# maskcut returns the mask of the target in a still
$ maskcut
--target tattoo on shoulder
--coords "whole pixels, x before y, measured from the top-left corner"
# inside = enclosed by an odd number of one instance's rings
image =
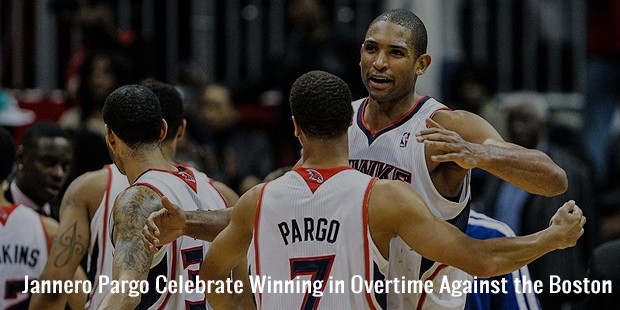
[[[154,190],[141,186],[136,186],[128,189],[120,195],[115,203],[113,214],[114,218],[116,234],[116,247],[114,252],[115,260],[115,265],[123,269],[130,269],[141,274],[147,272],[150,267],[150,262],[152,255],[144,246],[141,237],[141,232],[148,216],[153,212],[159,209],[161,204],[161,198]]]
[[[59,254],[55,257],[54,262],[54,266],[58,267],[62,267],[68,264],[75,256],[82,257],[83,254],[86,248],[82,241],[84,239],[82,235],[77,232],[77,221],[73,225],[59,235],[55,236],[54,239],[55,243],[59,245],[62,249]]]

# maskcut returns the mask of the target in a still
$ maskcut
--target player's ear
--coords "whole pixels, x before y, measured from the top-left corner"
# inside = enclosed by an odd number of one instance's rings
[[[167,121],[166,123],[165,119],[162,119],[162,122],[160,132],[159,140],[160,142],[164,140],[167,134],[168,126]]]
[[[431,63],[431,57],[430,55],[425,53],[425,54],[420,55],[416,60],[415,67],[415,74],[419,76],[424,74],[426,70],[427,70]]]
[[[176,136],[175,136],[177,140],[179,140],[184,136],[186,128],[187,123],[186,119],[183,119],[177,131]]]
[[[113,132],[108,126],[106,123],[105,128],[105,132],[104,130],[106,143],[110,149],[112,147],[116,142],[116,137]]]
[[[291,118],[293,123],[294,129],[294,133],[295,137],[299,138],[301,132],[299,126],[296,121],[294,116],[291,116]]]

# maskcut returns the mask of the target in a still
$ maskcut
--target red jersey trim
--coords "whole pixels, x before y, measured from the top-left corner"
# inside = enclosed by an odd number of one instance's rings
[[[8,205],[10,206],[0,208],[0,222],[3,226],[7,224],[6,223],[11,214],[18,206],[17,204],[11,204],[13,205]]]
[[[313,194],[320,186],[330,178],[341,171],[354,169],[348,166],[338,166],[340,167],[328,168],[315,168],[299,167],[294,169],[294,171],[301,175],[304,180],[310,189]]]
[[[436,269],[427,279],[428,280],[434,280],[434,279],[438,274],[441,270],[448,266],[444,264],[440,264]],[[424,303],[427,295],[426,291],[422,291],[421,294],[420,298],[417,305],[416,310],[418,310],[422,309]]]
[[[377,179],[373,177],[369,183],[365,192],[364,197],[362,214],[364,243],[364,249],[365,271],[365,279],[368,284],[371,276],[370,271],[370,247],[369,243],[370,241],[368,237],[369,233],[368,218],[368,211],[369,199],[371,191]],[[375,310],[377,310],[374,303],[371,293],[365,293],[369,308]]]

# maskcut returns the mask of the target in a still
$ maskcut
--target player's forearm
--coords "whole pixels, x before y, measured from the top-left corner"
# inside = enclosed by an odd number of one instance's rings
[[[227,226],[230,221],[230,216],[233,208],[227,208],[218,210],[208,211],[199,210],[193,211],[186,211],[186,222],[184,228],[184,234],[193,238],[194,238],[212,242],[218,234]]]
[[[558,166],[545,154],[539,151],[521,148],[509,148],[495,145],[485,144],[486,153],[478,159],[478,167],[533,194],[548,196],[554,196],[562,193],[567,190],[568,182],[566,175],[563,169]]]
[[[518,269],[523,266],[548,253],[559,248],[557,232],[551,227],[537,233],[521,237],[517,237],[497,238],[484,240],[482,245],[483,249],[479,249],[480,253],[486,253],[482,256],[489,258],[483,262],[483,272],[480,276],[488,277],[506,274]]]

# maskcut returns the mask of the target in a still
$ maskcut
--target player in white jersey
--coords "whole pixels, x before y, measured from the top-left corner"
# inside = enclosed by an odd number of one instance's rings
[[[417,94],[415,88],[417,78],[427,70],[431,62],[431,56],[426,54],[427,36],[425,26],[414,13],[399,9],[383,13],[369,25],[361,50],[360,64],[362,80],[369,94],[368,98],[354,102],[355,118],[349,132],[350,164],[358,170],[380,178],[394,179],[406,182],[421,195],[436,216],[452,223],[464,231],[467,223],[470,188],[470,168],[478,167],[531,193],[550,196],[564,192],[567,187],[566,174],[542,152],[527,149],[505,142],[493,127],[477,115],[464,111],[451,111],[442,104],[431,98]],[[444,274],[452,280],[461,280],[468,277],[464,273],[451,267],[432,262],[411,251],[401,240],[395,240],[391,251],[390,278],[441,280]],[[462,309],[465,303],[465,296],[457,297],[436,291],[432,294],[390,294],[388,298],[391,309],[435,308]]]
[[[378,251],[368,232],[368,195],[374,179],[345,166],[336,168],[320,169],[298,168],[262,187],[256,213],[256,222],[248,256],[252,278],[268,276],[271,282],[281,281],[285,283],[297,278],[296,286],[306,284],[308,288],[289,292],[265,292],[255,295],[256,303],[260,309],[318,309],[363,309],[370,308],[385,309],[385,295],[363,294],[345,294],[353,289],[350,285],[352,275],[360,275],[367,281],[383,280],[387,271],[387,262]],[[338,282],[346,283],[341,293],[334,293]]]
[[[0,245],[2,252],[0,256],[0,293],[0,309],[26,309],[30,300],[30,294],[22,292],[31,285],[25,282],[27,277],[31,280],[36,280],[43,269],[48,257],[49,244],[50,240],[46,228],[52,226],[56,228],[55,223],[50,218],[45,218],[26,206],[5,203],[0,208]]]
[[[148,215],[161,207],[161,196],[166,195],[172,202],[186,204],[186,210],[194,210],[221,209],[225,208],[225,201],[206,179],[196,177],[191,169],[171,164],[163,155],[160,144],[167,134],[167,123],[162,117],[162,109],[155,94],[146,87],[138,85],[127,85],[117,89],[107,97],[103,110],[103,116],[106,123],[106,142],[115,164],[121,172],[127,176],[131,186],[119,194],[111,211],[110,232],[113,249],[112,273],[114,280],[135,281],[156,280],[161,289],[165,278],[170,281],[181,281],[180,276],[186,277],[184,281],[191,281],[196,272],[191,270],[198,267],[205,244],[188,238],[178,238],[171,245],[161,248],[155,256],[144,247],[141,238],[141,231]],[[158,291],[156,283],[148,286],[147,292],[136,290],[132,292],[124,291],[117,292],[111,291],[106,295],[100,307],[104,309],[131,309],[136,307],[154,309],[176,309],[192,305],[204,309],[204,296],[194,296],[186,290],[177,294]],[[187,283],[179,282],[179,286]]]
[[[245,260],[249,247],[253,253],[249,260],[254,274],[279,279],[292,279],[298,275],[311,274],[310,279],[321,279],[332,273],[339,279],[350,278],[348,285],[353,285],[356,277],[376,280],[382,273],[375,270],[373,262],[390,258],[391,239],[400,238],[409,246],[427,257],[458,267],[480,276],[500,275],[509,272],[552,250],[574,245],[583,231],[584,217],[574,202],[568,202],[557,211],[548,229],[525,237],[492,239],[483,241],[471,239],[453,226],[439,219],[431,213],[419,195],[403,182],[391,180],[377,180],[359,172],[348,170],[348,141],[347,130],[352,118],[351,95],[346,84],[341,79],[322,71],[314,71],[303,75],[293,85],[290,97],[295,133],[302,145],[302,158],[296,170],[270,183],[258,185],[243,195],[234,207],[230,224],[214,240],[201,268],[200,276],[208,281],[225,281],[233,267]],[[273,309],[382,309],[386,304],[373,296],[373,289],[365,294],[345,285],[350,290],[332,291],[329,282],[317,286],[321,291],[312,291],[314,300],[301,289],[292,289],[296,296],[257,296],[258,308]],[[184,227],[184,222],[193,223],[192,216],[169,204],[164,204],[165,209],[149,219],[168,227],[160,234],[177,236]],[[209,302],[217,309],[233,309],[235,305],[229,293],[207,292]],[[149,247],[159,244],[153,234],[153,222],[144,230],[144,237]],[[357,237],[339,239],[340,232],[348,236],[357,232]],[[385,264],[380,264],[378,270],[385,270]],[[315,264],[307,264],[314,256]]]
[[[0,309],[26,309],[30,301],[30,293],[37,285],[37,280],[48,258],[50,243],[56,232],[58,225],[53,219],[43,216],[26,206],[10,203],[4,196],[0,194]],[[9,133],[0,127],[0,188],[6,185],[6,179],[12,170],[15,159],[15,147]],[[85,294],[81,293],[71,294],[70,305],[74,310],[84,305]],[[75,279],[83,280],[85,277],[83,271],[79,270]]]
[[[64,238],[65,242],[54,242],[52,246],[51,257],[57,257],[54,264],[48,263],[41,279],[69,279],[86,253],[88,254],[87,267],[88,277],[96,288],[99,283],[100,276],[112,277],[111,269],[112,261],[109,223],[103,219],[109,219],[113,204],[118,194],[129,186],[126,176],[121,173],[116,166],[112,164],[94,172],[87,173],[74,180],[66,192],[61,205],[60,228],[68,237]],[[168,120],[170,131],[162,142],[162,151],[164,155],[170,162],[174,161],[177,142],[184,135],[185,127],[185,121],[183,117],[183,103],[179,93],[171,86],[163,83],[151,81],[144,84],[155,92],[162,106],[164,118]],[[64,296],[60,294],[36,294],[33,298],[33,310],[45,306],[52,309],[64,309]],[[234,204],[239,197],[232,190],[222,183],[212,180],[202,173],[193,170],[194,174],[204,176],[225,198],[229,204]],[[92,290],[86,305],[88,309],[97,309],[104,297],[112,287],[104,285],[101,290]],[[224,228],[222,224],[214,230],[215,234]],[[219,214],[228,219],[228,214]],[[218,216],[217,212],[208,216]]]

